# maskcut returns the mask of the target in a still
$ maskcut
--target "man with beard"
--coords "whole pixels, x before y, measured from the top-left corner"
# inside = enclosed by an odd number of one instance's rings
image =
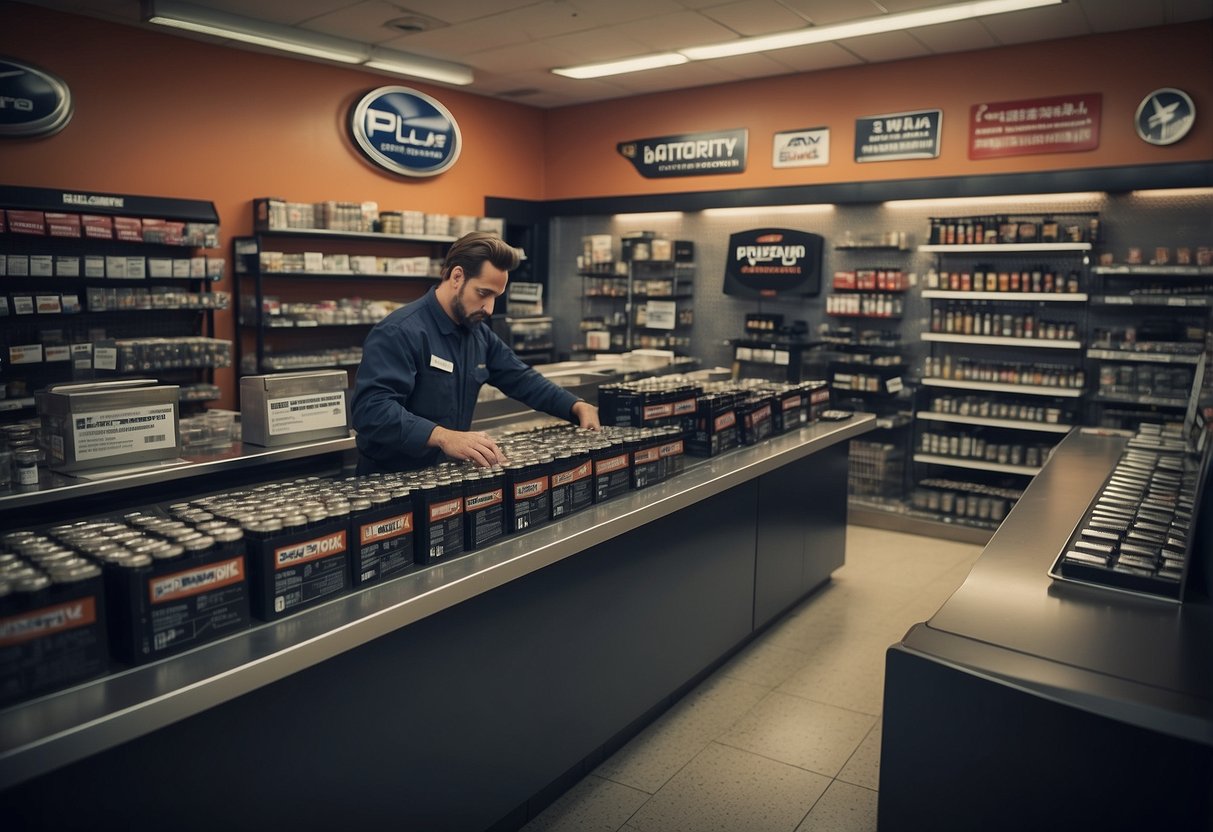
[[[472,232],[452,244],[443,265],[440,284],[419,300],[394,312],[374,327],[365,341],[353,396],[353,422],[360,454],[359,473],[406,470],[433,464],[442,456],[486,466],[505,462],[500,450],[487,433],[469,430],[480,387],[487,382],[531,407],[591,429],[599,429],[598,409],[560,388],[523,363],[486,323],[508,282],[508,272],[519,265],[519,253],[500,239],[483,232]]]

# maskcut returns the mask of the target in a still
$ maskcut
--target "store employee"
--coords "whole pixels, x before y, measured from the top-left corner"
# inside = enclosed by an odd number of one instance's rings
[[[582,428],[599,429],[598,409],[550,382],[520,360],[486,323],[508,282],[508,273],[520,263],[517,251],[495,236],[475,231],[454,242],[444,262],[440,284],[419,300],[392,313],[374,327],[365,341],[353,397],[353,422],[360,454],[359,473],[415,469],[440,461],[440,455],[485,466],[506,462],[500,450],[487,433],[469,430],[481,385],[488,383],[535,409],[577,422]]]

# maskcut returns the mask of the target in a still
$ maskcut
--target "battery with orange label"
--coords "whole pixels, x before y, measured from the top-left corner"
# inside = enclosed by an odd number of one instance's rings
[[[423,480],[413,491],[413,502],[416,521],[415,562],[419,564],[430,564],[460,554],[464,551],[464,515],[462,479],[454,480],[449,477]]]
[[[631,456],[632,466],[632,486],[637,490],[657,483],[664,479],[664,464],[661,457],[662,436],[655,430],[644,429],[640,432]]]
[[[522,459],[508,464],[504,467],[507,523],[512,532],[523,532],[546,524],[550,519],[550,480],[549,473],[552,457]]]
[[[687,441],[687,451],[693,455],[710,457],[738,447],[737,404],[740,398],[740,394],[723,392],[705,395],[699,399],[693,434]]]
[[[566,450],[556,454],[550,475],[551,491],[551,518],[555,521],[591,506],[594,500],[594,489],[593,466],[588,450]]]
[[[350,547],[348,518],[308,520],[303,514],[288,514],[284,517],[258,520],[246,525],[245,532],[248,549],[252,615],[264,620],[274,620],[334,597],[346,591],[350,585],[349,552]]]
[[[135,545],[144,551],[117,554],[104,559],[106,588],[109,601],[109,626],[111,648],[116,659],[132,664],[140,664],[167,656],[243,629],[249,625],[249,597],[243,534],[233,525],[216,537],[199,534],[180,543],[164,541]]]
[[[382,488],[351,496],[351,533],[355,547],[350,559],[353,585],[357,587],[388,579],[411,569],[415,562],[414,546],[415,534],[413,505],[409,487],[401,485],[393,489]]]
[[[17,568],[0,575],[0,707],[74,684],[105,672],[109,666],[105,629],[105,602],[101,570],[92,565],[72,567],[71,573],[54,577],[41,570],[14,564]]]
[[[489,545],[504,536],[508,531],[505,521],[505,480],[503,468],[498,467],[478,472],[472,472],[464,475],[464,510],[465,550],[470,551]]]
[[[739,430],[739,441],[741,445],[754,445],[772,436],[773,423],[774,401],[770,395],[762,394],[754,394],[738,405],[737,411]]]
[[[665,480],[682,472],[685,468],[686,438],[688,431],[675,427],[668,427],[661,430],[661,442],[659,450],[663,465],[662,475]]]
[[[613,437],[598,445],[591,453],[594,476],[594,502],[601,502],[622,495],[631,489],[631,447],[629,441],[621,437]]]

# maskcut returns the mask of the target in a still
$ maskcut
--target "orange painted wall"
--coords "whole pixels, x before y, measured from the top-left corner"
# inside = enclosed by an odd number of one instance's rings
[[[1151,164],[1213,159],[1213,22],[1203,22],[845,68],[648,95],[559,109],[548,114],[545,196],[549,199],[815,184]],[[968,111],[973,104],[1093,92],[1104,94],[1100,147],[1091,152],[1044,154],[979,161],[968,160]],[[745,173],[657,180],[643,179],[615,149],[619,141],[741,127],[749,127],[749,163]],[[943,109],[942,153],[938,159],[856,164],[853,160],[854,122],[857,117],[933,108]],[[1181,88],[1194,98],[1198,122],[1187,137],[1171,147],[1153,147],[1136,138],[1132,118],[1143,96],[1164,85]],[[776,170],[771,165],[773,133],[815,126],[831,127],[831,158],[828,166]]]
[[[230,237],[252,231],[252,199],[270,195],[297,201],[376,200],[382,208],[479,215],[487,194],[530,199],[542,198],[542,111],[453,90],[330,65],[243,51],[11,2],[0,2],[0,54],[37,65],[61,77],[72,91],[75,114],[65,130],[42,139],[4,140],[0,147],[0,184],[211,200],[217,206],[223,235],[221,256],[230,257]],[[411,86],[440,100],[458,120],[465,141],[461,157],[449,172],[427,179],[402,178],[370,166],[353,146],[345,125],[350,105],[366,90],[395,83]],[[234,407],[234,376],[222,370],[216,382],[230,394],[222,404]],[[217,337],[233,338],[231,315],[217,315]],[[230,277],[215,288],[230,289]]]

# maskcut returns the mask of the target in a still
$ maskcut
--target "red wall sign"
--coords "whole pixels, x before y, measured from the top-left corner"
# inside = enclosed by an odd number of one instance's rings
[[[1089,151],[1098,148],[1102,94],[1095,93],[1006,102],[976,104],[971,107],[969,131],[969,159],[982,159],[1035,154]]]

